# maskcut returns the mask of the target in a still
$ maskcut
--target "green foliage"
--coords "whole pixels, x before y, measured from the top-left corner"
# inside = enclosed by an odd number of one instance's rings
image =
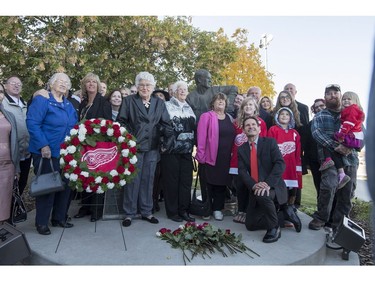
[[[161,19],[153,16],[28,16],[1,16],[0,21],[0,76],[3,80],[11,75],[19,75],[24,85],[22,92],[24,98],[28,99],[34,91],[43,87],[54,72],[66,72],[72,80],[73,90],[79,90],[80,80],[89,72],[93,72],[106,82],[109,90],[134,84],[135,74],[141,71],[148,71],[154,75],[157,81],[157,87],[166,89],[170,83],[180,80],[184,80],[191,84],[196,69],[204,68],[210,71],[214,85],[233,84],[242,87],[238,80],[229,80],[222,70],[228,68],[237,58],[239,50],[238,42],[228,39],[221,28],[218,32],[211,32],[201,31],[191,25],[191,19],[187,17],[165,17]],[[265,73],[261,68],[258,54],[248,60],[251,65],[258,65],[253,70],[252,74],[264,77]],[[263,78],[265,82],[259,83],[262,88],[266,89],[273,83]],[[257,53],[256,49],[252,46],[252,52]]]

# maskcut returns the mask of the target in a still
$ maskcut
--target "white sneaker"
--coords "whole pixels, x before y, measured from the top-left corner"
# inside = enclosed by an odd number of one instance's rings
[[[215,220],[217,220],[222,221],[223,219],[223,213],[220,211],[214,211],[213,213]]]

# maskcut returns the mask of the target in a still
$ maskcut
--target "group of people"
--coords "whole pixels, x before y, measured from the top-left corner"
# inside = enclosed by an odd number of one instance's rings
[[[20,96],[22,84],[17,76],[9,77],[4,86],[0,84],[0,124],[2,132],[0,142],[0,172],[7,188],[1,188],[0,222],[9,219],[10,213],[11,187],[15,176],[19,180],[21,193],[25,186],[32,158],[34,167],[45,158],[51,158],[55,169],[59,170],[59,153],[60,145],[73,126],[83,119],[101,118],[117,121],[137,138],[137,164],[138,172],[132,182],[125,184],[123,206],[125,217],[121,225],[128,228],[136,218],[155,224],[159,222],[155,215],[155,202],[162,186],[167,217],[176,222],[196,220],[189,213],[193,175],[193,157],[199,162],[198,172],[203,200],[210,200],[214,220],[223,220],[223,212],[228,186],[237,194],[238,211],[232,221],[244,224],[248,230],[263,229],[267,231],[263,239],[266,243],[276,242],[281,234],[280,228],[291,225],[300,233],[302,226],[297,211],[301,203],[302,175],[307,173],[307,167],[311,170],[317,192],[317,209],[308,227],[316,231],[328,223],[337,226],[342,217],[349,214],[355,185],[358,162],[357,152],[364,146],[363,122],[364,116],[357,93],[347,92],[341,97],[340,85],[327,85],[322,99],[316,99],[311,107],[314,117],[310,122],[308,107],[295,99],[297,91],[295,85],[288,83],[278,95],[274,106],[270,97],[263,96],[259,87],[250,87],[246,94],[239,94],[236,86],[211,86],[211,75],[206,69],[196,70],[195,77],[196,89],[189,93],[187,83],[183,81],[172,83],[168,91],[156,89],[156,81],[153,75],[147,72],[138,73],[132,93],[123,94],[120,88],[103,95],[104,89],[98,76],[90,72],[82,79],[80,103],[68,92],[72,85],[69,78],[65,73],[56,73],[49,80],[47,90],[37,91],[27,105]],[[63,192],[36,197],[36,223],[37,232],[44,235],[50,234],[49,219],[53,226],[74,227],[69,221],[68,210],[73,194],[67,187]],[[104,195],[81,192],[81,207],[75,218],[89,216],[94,223],[103,213]],[[49,161],[43,161],[42,174],[50,171]]]

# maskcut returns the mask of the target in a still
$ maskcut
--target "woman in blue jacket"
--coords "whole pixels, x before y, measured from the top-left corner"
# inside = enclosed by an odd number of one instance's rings
[[[40,162],[43,158],[52,159],[53,165],[55,170],[60,171],[59,156],[60,158],[60,146],[64,141],[65,137],[69,135],[70,131],[77,122],[78,118],[76,111],[71,103],[66,99],[65,94],[71,87],[71,82],[68,76],[63,73],[56,73],[50,79],[48,83],[49,88],[48,99],[40,95],[34,97],[28,109],[26,121],[30,137],[29,149],[32,154],[34,170],[36,174]],[[67,205],[70,194],[70,188],[66,187],[64,191],[44,195],[36,197],[36,213],[35,224],[39,233],[43,235],[49,235],[51,232],[48,226],[48,222],[52,210],[52,216],[51,220],[52,226],[57,226],[69,228],[74,225],[66,222]],[[41,174],[52,172],[49,161],[43,161],[42,166]]]

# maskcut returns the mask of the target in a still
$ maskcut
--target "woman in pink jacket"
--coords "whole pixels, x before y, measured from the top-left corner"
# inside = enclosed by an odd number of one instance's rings
[[[232,146],[234,141],[235,133],[235,129],[232,121],[232,117],[225,112],[227,107],[227,96],[222,93],[217,93],[212,99],[210,105],[211,111],[203,113],[199,119],[197,131],[197,147],[196,158],[200,164],[204,165],[204,174],[207,184],[208,197],[211,202],[214,218],[217,220],[223,220],[223,215],[222,210],[224,207],[226,191],[226,186],[231,184],[231,177],[229,173]]]

